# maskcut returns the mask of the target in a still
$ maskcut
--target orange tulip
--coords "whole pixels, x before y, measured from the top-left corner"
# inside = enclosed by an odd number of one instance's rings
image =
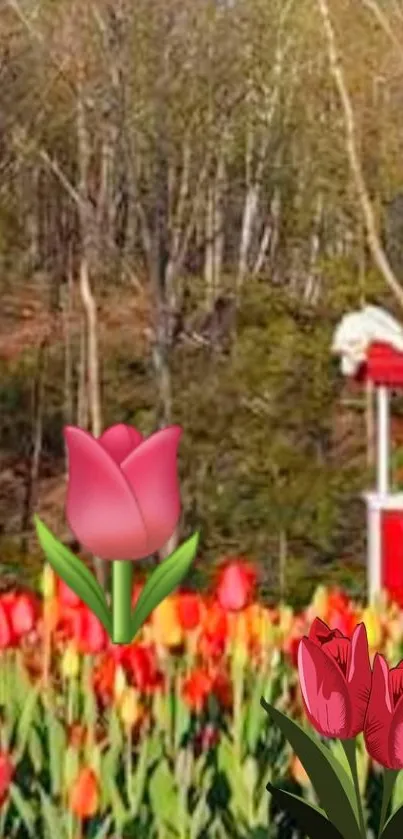
[[[293,755],[290,765],[290,773],[292,778],[302,787],[306,787],[310,786],[310,781],[309,777],[304,768],[301,762],[297,756]]]
[[[98,779],[94,771],[89,767],[81,767],[71,789],[69,800],[69,807],[72,813],[78,818],[82,820],[92,818],[98,811],[100,803],[100,793]]]

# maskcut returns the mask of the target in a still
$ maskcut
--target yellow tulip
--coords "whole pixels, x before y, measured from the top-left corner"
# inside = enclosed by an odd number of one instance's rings
[[[329,595],[328,590],[325,586],[321,585],[316,588],[312,601],[312,610],[316,616],[323,620],[326,616],[328,608]]]
[[[382,641],[382,626],[380,616],[373,606],[368,606],[363,610],[362,617],[362,621],[366,626],[369,648],[372,650],[376,650],[380,648]]]
[[[184,635],[178,619],[178,615],[175,598],[173,597],[167,597],[153,610],[151,618],[151,624],[153,632],[153,639],[155,643],[161,646],[169,648],[178,646],[183,643]]]
[[[66,649],[63,655],[61,663],[61,671],[64,678],[69,679],[73,679],[78,676],[80,668],[80,658],[75,645],[71,643]]]
[[[55,574],[51,566],[46,563],[43,570],[42,579],[42,590],[43,596],[45,600],[50,600],[55,596],[56,592],[56,581]]]
[[[125,673],[121,666],[117,666],[114,679],[114,696],[118,703],[121,699],[127,687],[127,681]]]
[[[119,703],[118,709],[120,718],[125,726],[130,729],[143,717],[143,708],[138,699],[137,691],[133,688],[129,687],[124,690]]]

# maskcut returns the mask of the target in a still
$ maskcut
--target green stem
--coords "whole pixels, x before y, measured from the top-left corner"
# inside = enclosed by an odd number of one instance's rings
[[[379,827],[378,834],[378,839],[380,839],[385,823],[389,805],[398,773],[398,770],[387,769],[385,768],[383,776],[383,792]]]
[[[116,644],[127,644],[131,642],[131,620],[133,565],[132,561],[118,560],[113,560],[112,565],[112,641]]]
[[[341,740],[341,743],[349,764],[355,791],[357,803],[360,832],[363,838],[366,839],[366,834],[361,796],[359,785],[356,750],[356,740],[352,738],[353,739]]]

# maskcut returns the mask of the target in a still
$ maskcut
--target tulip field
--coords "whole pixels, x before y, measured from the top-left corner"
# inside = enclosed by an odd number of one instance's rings
[[[316,615],[348,635],[359,620],[366,624],[371,653],[383,649],[391,662],[400,658],[403,618],[393,603],[375,612],[352,603],[341,591],[319,589],[303,614],[295,615],[289,607],[264,608],[253,597],[253,571],[243,562],[235,560],[223,569],[214,591],[202,594],[183,590],[160,603],[132,645],[113,646],[97,619],[46,565],[41,599],[25,591],[4,593],[0,599],[0,837],[70,839],[127,837],[165,839],[260,839],[301,836],[288,816],[275,810],[265,784],[278,781],[312,799],[313,793],[304,771],[260,706],[262,696],[297,719],[303,719],[296,669],[296,654],[299,641]],[[360,784],[368,790],[369,818],[377,803],[377,770],[362,750],[359,761]],[[397,784],[395,796],[403,793]]]

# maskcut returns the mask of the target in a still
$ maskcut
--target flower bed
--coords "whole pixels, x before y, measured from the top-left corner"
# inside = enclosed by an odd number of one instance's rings
[[[260,705],[261,695],[296,718],[303,717],[295,667],[298,644],[316,615],[349,636],[360,620],[366,624],[371,652],[383,651],[392,663],[402,657],[403,619],[398,607],[388,603],[378,610],[363,609],[337,590],[318,589],[308,609],[297,615],[288,607],[266,608],[253,598],[253,571],[243,562],[231,562],[223,571],[214,592],[203,595],[183,591],[160,603],[132,645],[113,646],[96,617],[46,568],[44,579],[44,598],[40,601],[25,592],[13,592],[0,596],[0,837],[77,839],[81,837],[115,837],[201,839],[294,837],[292,821],[275,810],[265,784],[286,778],[290,788],[301,786],[308,797],[313,795],[302,767],[270,724]],[[362,751],[360,783],[368,789],[368,808],[376,808],[377,767],[369,766]]]

